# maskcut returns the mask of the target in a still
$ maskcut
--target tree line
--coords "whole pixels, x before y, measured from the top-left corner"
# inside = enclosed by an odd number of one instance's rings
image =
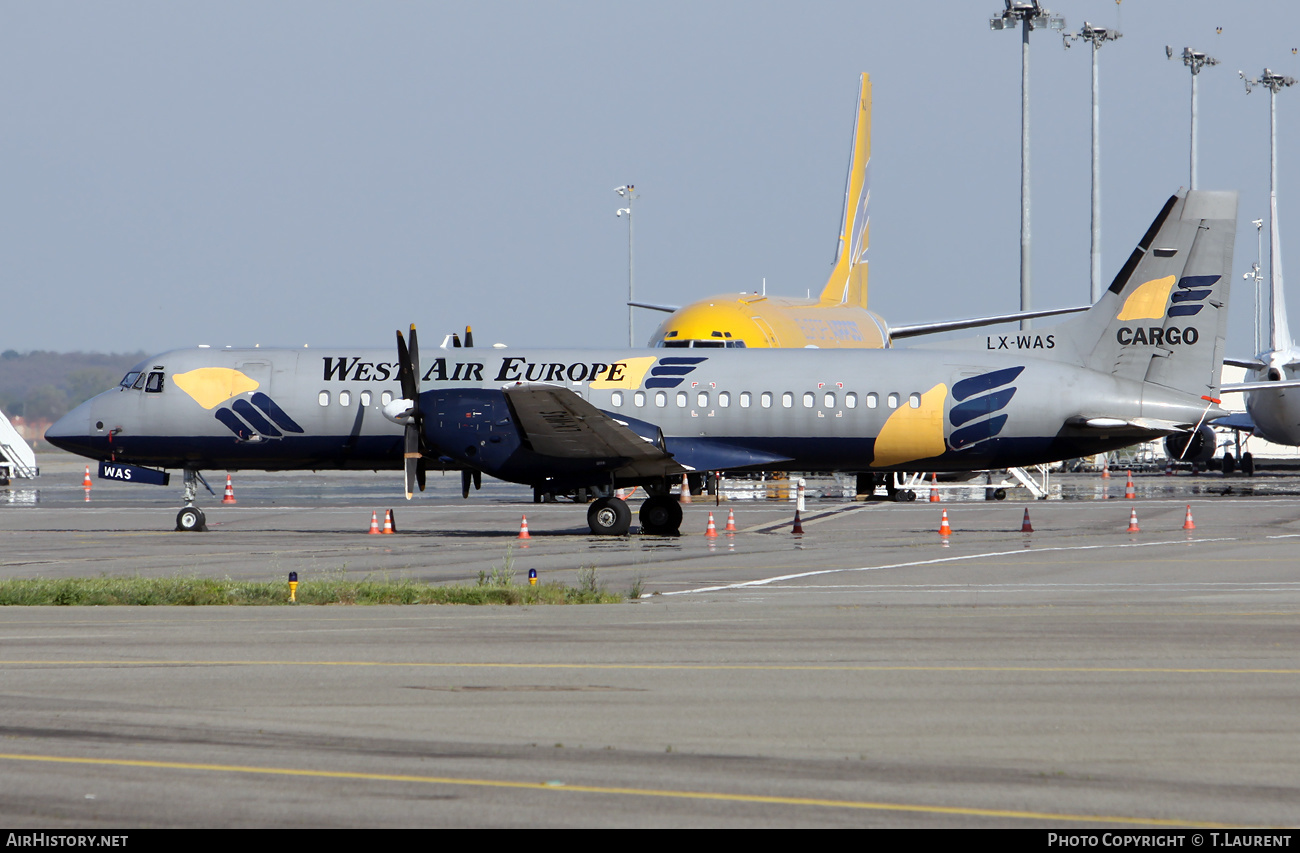
[[[116,385],[130,368],[149,357],[147,352],[123,353],[103,353],[34,351],[22,353],[10,349],[0,352],[0,411],[11,417],[21,417],[30,422],[57,420],[77,405],[95,395]]]

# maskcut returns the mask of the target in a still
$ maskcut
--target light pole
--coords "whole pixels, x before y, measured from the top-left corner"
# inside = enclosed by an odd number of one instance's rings
[[[1249,94],[1253,86],[1264,86],[1270,90],[1270,281],[1269,314],[1270,349],[1275,351],[1292,345],[1286,319],[1280,312],[1282,279],[1277,212],[1277,169],[1276,94],[1282,89],[1293,85],[1298,81],[1294,78],[1277,74],[1265,68],[1261,76],[1255,79],[1247,78],[1243,72],[1239,72]]]
[[[1091,274],[1090,295],[1091,303],[1095,304],[1101,298],[1100,219],[1099,148],[1099,99],[1098,76],[1098,51],[1102,43],[1120,38],[1122,34],[1117,30],[1095,27],[1086,22],[1079,33],[1063,34],[1064,48],[1070,48],[1072,39],[1084,39],[1092,44],[1092,138],[1091,147],[1092,169],[1091,206]]]
[[[1262,296],[1260,286],[1262,282],[1261,268],[1262,254],[1262,231],[1263,219],[1258,219],[1251,222],[1257,229],[1257,258],[1250,272],[1243,274],[1243,279],[1253,281],[1255,289],[1255,304],[1254,335],[1255,347],[1254,351],[1257,356],[1262,353],[1260,332],[1261,322],[1260,311],[1262,304]]]
[[[628,312],[629,347],[635,347],[633,309],[631,304],[634,299],[633,210],[633,201],[640,196],[634,195],[634,185],[629,184],[615,188],[614,193],[627,200],[627,207],[619,209],[616,213],[617,217],[627,216],[628,230]]]
[[[1202,52],[1196,51],[1189,47],[1184,47],[1181,56],[1184,65],[1190,69],[1191,75],[1190,179],[1189,189],[1197,190],[1197,125],[1198,121],[1197,104],[1197,82],[1200,71],[1205,67],[1219,64],[1218,60]],[[1172,47],[1166,46],[1167,58],[1172,59],[1174,55]]]
[[[1029,112],[1029,34],[1032,29],[1052,28],[1058,31],[1064,29],[1065,19],[1043,9],[1037,0],[1005,0],[1005,8],[1001,14],[990,19],[990,27],[994,30],[1014,29],[1018,23],[1022,31],[1022,159],[1021,179],[1021,312],[1028,312],[1031,308],[1031,254]],[[1021,330],[1029,330],[1032,321],[1021,320]]]

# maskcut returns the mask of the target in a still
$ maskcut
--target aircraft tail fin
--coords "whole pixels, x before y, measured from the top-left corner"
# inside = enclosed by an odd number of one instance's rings
[[[841,226],[839,232],[834,266],[819,300],[825,305],[850,304],[867,308],[867,262],[870,184],[871,87],[869,75],[863,72],[860,79],[860,90],[847,178]]]
[[[1276,194],[1270,194],[1270,285],[1268,305],[1269,309],[1268,325],[1269,333],[1269,348],[1271,352],[1289,354],[1294,345],[1290,334],[1283,291],[1283,279],[1281,258]]]
[[[1226,331],[1231,271],[1236,230],[1237,193],[1233,192],[1192,191],[1170,197],[1107,291],[1089,311],[1053,329],[1053,357],[1079,361],[1089,368],[1121,377],[1149,382],[1187,393],[1218,397]]]

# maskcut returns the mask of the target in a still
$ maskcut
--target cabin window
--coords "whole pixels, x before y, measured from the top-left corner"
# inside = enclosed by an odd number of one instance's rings
[[[866,403],[867,407],[873,409],[878,407],[878,395],[873,392],[866,395]]]
[[[638,391],[634,393],[633,400],[634,404],[639,408],[645,406],[646,400],[646,394],[642,391]]]
[[[370,391],[363,391],[360,395],[360,405],[364,407],[370,406],[372,401],[372,395]]]
[[[380,400],[381,406],[386,406],[393,401],[393,395],[391,391],[385,391],[381,393]]]
[[[319,406],[326,407],[330,404],[330,391],[320,391],[318,397]]]
[[[766,408],[770,408],[772,405],[772,401],[773,397],[771,392],[763,392],[760,398],[761,407]]]
[[[805,392],[802,396],[802,403],[804,408],[813,408],[815,405],[815,394],[812,392]]]
[[[339,393],[338,398],[339,405],[345,407],[349,406],[351,401],[351,392],[346,390]]]
[[[687,393],[683,391],[676,392],[676,405],[680,408],[685,408],[687,404]]]
[[[615,407],[623,407],[623,395],[621,391],[614,391],[611,396],[611,405]]]
[[[666,406],[667,400],[666,392],[662,391],[658,391],[655,395],[655,405],[661,408]]]
[[[740,407],[745,408],[751,407],[752,396],[750,392],[746,391],[741,393],[739,396],[739,401]]]
[[[791,408],[793,405],[793,394],[790,392],[783,392],[782,397],[782,406],[785,408]]]
[[[850,392],[845,395],[845,400],[844,400],[846,408],[856,408],[858,399],[857,394],[853,392]]]
[[[836,408],[836,395],[833,393],[826,393],[824,397],[824,407],[830,409]]]
[[[709,394],[706,392],[699,392],[697,395],[697,406],[700,408],[707,408],[709,404]]]
[[[921,395],[915,392],[909,395],[909,406],[914,409],[919,408],[921,404]]]
[[[718,401],[719,406],[725,408],[730,406],[730,392],[719,392]]]
[[[899,395],[896,393],[890,393],[887,398],[887,404],[889,408],[896,409],[899,404]]]
[[[163,389],[163,383],[164,373],[155,371],[148,374],[148,377],[145,386],[146,393],[160,393]]]

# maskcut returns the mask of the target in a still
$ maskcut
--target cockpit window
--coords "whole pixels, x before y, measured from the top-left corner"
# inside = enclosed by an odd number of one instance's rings
[[[160,393],[163,389],[163,381],[164,373],[155,371],[148,374],[148,377],[145,386],[146,393]]]
[[[127,389],[131,388],[141,374],[133,371],[127,373],[119,384],[122,388]]]
[[[135,389],[142,389],[146,380],[146,374],[142,373],[138,374],[132,386]]]

